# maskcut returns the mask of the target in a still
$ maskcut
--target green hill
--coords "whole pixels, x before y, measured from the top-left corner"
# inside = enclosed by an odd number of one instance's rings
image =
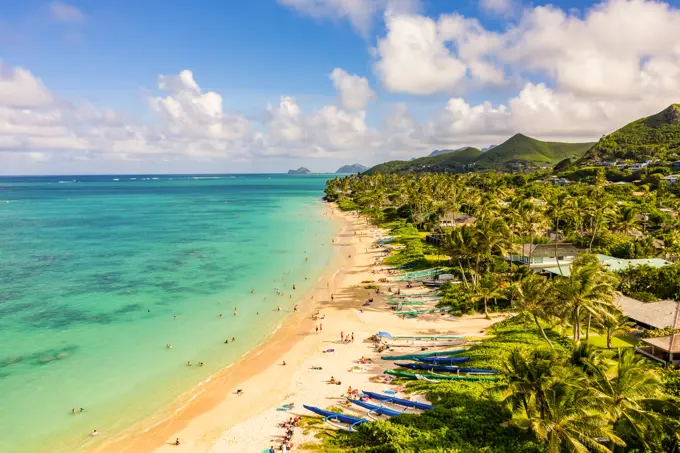
[[[654,158],[665,160],[670,158],[672,154],[680,152],[680,104],[673,104],[661,112],[651,116],[637,120],[608,135],[602,137],[586,154],[580,163],[584,163],[622,159],[628,159],[638,161]]]
[[[386,173],[401,173],[413,171],[428,172],[460,172],[465,170],[466,166],[473,163],[483,153],[479,149],[470,147],[436,155],[419,158],[408,161],[390,161],[375,166],[365,172],[365,174]]]
[[[476,160],[476,167],[480,169],[497,169],[501,170],[519,167],[529,167],[552,166],[564,159],[570,157],[581,157],[594,143],[575,143],[545,142],[528,137],[522,134],[516,134],[505,142],[486,152]]]
[[[484,152],[472,147],[407,161],[391,161],[374,166],[365,174],[384,173],[400,173],[413,171],[428,172],[456,172],[469,171],[473,169],[486,170],[492,169],[503,170],[509,170],[528,167],[553,166],[564,159],[570,157],[580,158],[594,143],[570,143],[544,142],[520,134],[516,134],[505,142]]]

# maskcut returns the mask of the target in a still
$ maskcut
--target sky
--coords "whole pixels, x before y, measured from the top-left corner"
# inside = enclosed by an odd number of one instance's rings
[[[629,0],[532,2],[521,0],[257,0],[242,1],[130,0],[24,0],[0,2],[0,175],[63,174],[284,172],[302,165],[316,172],[334,172],[339,166],[356,162],[369,166],[391,159],[407,159],[429,154],[433,150],[499,144],[518,132],[546,141],[594,141],[637,118],[653,114],[680,100],[680,1]]]

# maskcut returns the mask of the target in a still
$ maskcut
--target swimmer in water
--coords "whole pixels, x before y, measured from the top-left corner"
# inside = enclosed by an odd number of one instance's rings
[[[203,367],[204,363],[203,365],[203,362],[199,362],[199,366],[202,367]]]
[[[252,293],[254,294],[255,293],[255,289],[252,289],[251,292]]]
[[[233,336],[231,341],[234,342],[235,342],[235,338]]]
[[[277,308],[277,311],[281,311],[281,307],[279,305]]]
[[[221,319],[223,316],[223,315],[221,312],[219,316]]]
[[[192,362],[190,361],[188,361],[187,364],[187,366],[192,366]]]
[[[172,345],[168,343],[167,345],[166,343],[166,348],[169,349],[173,348],[172,347]]]

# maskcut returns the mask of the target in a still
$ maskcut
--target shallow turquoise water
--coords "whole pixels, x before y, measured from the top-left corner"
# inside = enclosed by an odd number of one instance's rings
[[[96,428],[104,438],[157,411],[183,391],[190,389],[258,344],[279,325],[299,295],[313,284],[331,255],[330,238],[337,234],[337,225],[321,214],[324,207],[320,199],[327,176],[243,175],[208,178],[185,176],[117,176],[0,178],[0,452],[77,451],[90,440],[89,433]],[[70,409],[84,407],[86,412],[73,416]],[[293,284],[298,285],[292,299],[288,296]],[[277,297],[274,287],[286,293]],[[236,343],[223,344],[233,336]]]

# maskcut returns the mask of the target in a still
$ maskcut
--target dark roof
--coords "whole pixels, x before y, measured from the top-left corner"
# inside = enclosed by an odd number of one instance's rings
[[[555,253],[555,244],[524,244],[521,249],[522,256],[530,256],[538,258],[543,257],[570,256],[575,256],[586,248],[574,244],[566,243],[557,243],[557,253]],[[531,251],[533,246],[533,252]]]
[[[659,329],[665,328],[674,325],[675,321],[676,310],[678,302],[667,300],[655,302],[644,302],[622,295],[614,302],[628,318],[637,322]]]
[[[676,353],[680,353],[680,335],[670,335],[670,336],[651,338],[642,339],[643,342],[668,352]],[[671,348],[671,340],[673,344]]]

